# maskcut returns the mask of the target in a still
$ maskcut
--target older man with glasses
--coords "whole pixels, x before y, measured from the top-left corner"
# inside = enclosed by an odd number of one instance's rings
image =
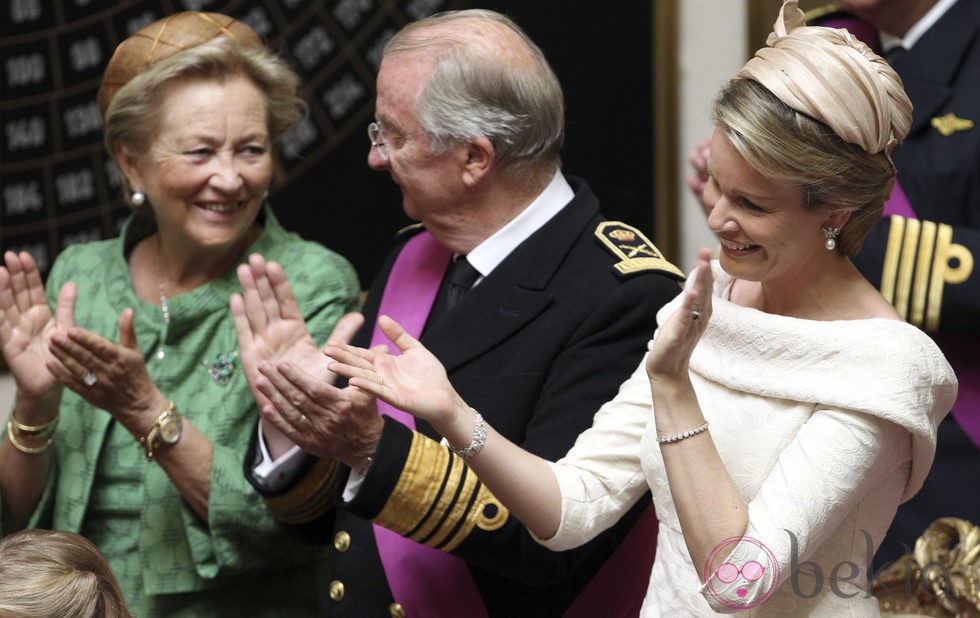
[[[387,45],[377,78],[376,119],[368,128],[370,167],[387,171],[402,190],[404,212],[421,223],[405,231],[371,287],[364,310],[365,324],[352,341],[362,346],[386,343],[375,323],[380,314],[396,318],[441,359],[455,387],[492,424],[521,446],[548,459],[559,459],[591,423],[594,411],[613,395],[641,359],[654,328],[656,310],[678,293],[681,275],[635,227],[602,219],[598,201],[584,181],[562,174],[559,157],[564,137],[563,91],[540,49],[511,20],[490,11],[473,10],[438,15],[406,26]],[[493,616],[630,615],[639,609],[655,546],[655,526],[647,495],[620,523],[583,548],[563,553],[544,551],[467,468],[465,459],[479,448],[482,436],[478,428],[470,444],[446,444],[430,428],[350,387],[325,383],[326,363],[292,311],[288,286],[279,269],[256,258],[242,274],[244,301],[238,305],[243,361],[256,366],[252,389],[268,400],[245,470],[279,520],[336,549],[329,593],[336,616]],[[295,334],[275,341],[274,332]]]

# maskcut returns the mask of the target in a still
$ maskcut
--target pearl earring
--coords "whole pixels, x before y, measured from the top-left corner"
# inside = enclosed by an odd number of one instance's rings
[[[840,233],[840,228],[836,227],[828,227],[821,230],[826,239],[825,242],[825,248],[830,251],[835,250],[837,245],[836,241]]]
[[[143,205],[146,201],[146,197],[141,189],[137,188],[131,195],[131,202],[134,207],[139,207]]]

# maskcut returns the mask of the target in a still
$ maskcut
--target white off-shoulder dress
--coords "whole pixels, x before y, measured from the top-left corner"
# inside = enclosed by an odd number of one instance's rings
[[[726,556],[727,572],[711,574],[703,585],[685,545],[656,437],[650,389],[643,361],[612,402],[604,405],[569,454],[553,466],[563,494],[562,519],[557,535],[541,543],[557,550],[578,546],[613,523],[650,487],[659,521],[657,555],[642,613],[644,617],[700,616],[734,612],[742,616],[879,616],[879,609],[867,582],[869,563],[900,503],[918,491],[933,459],[937,426],[954,402],[958,386],[952,369],[931,339],[917,328],[896,320],[812,321],[762,313],[727,301],[733,279],[714,262],[713,315],[690,363],[692,381],[712,439],[748,509],[749,525],[744,537],[718,540],[717,556]],[[681,305],[681,295],[657,314],[660,325]]]

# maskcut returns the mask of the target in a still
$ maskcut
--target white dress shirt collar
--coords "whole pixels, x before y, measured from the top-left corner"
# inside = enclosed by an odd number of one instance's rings
[[[467,261],[484,277],[488,275],[517,247],[564,208],[574,197],[574,192],[559,169],[546,187],[523,212],[467,254]]]
[[[911,49],[926,32],[959,0],[938,0],[932,8],[901,37],[885,32],[880,32],[880,38],[883,51],[888,51],[900,45],[907,49]]]

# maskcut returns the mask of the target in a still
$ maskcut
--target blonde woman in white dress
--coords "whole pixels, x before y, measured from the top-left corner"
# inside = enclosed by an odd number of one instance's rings
[[[957,381],[941,352],[925,334],[906,323],[849,261],[880,214],[896,174],[889,155],[910,128],[911,107],[898,77],[884,61],[844,31],[805,26],[795,1],[786,1],[768,42],[722,91],[716,102],[705,201],[710,211],[708,223],[721,242],[717,261],[704,249],[684,291],[658,314],[658,327],[647,357],[565,458],[555,464],[536,458],[503,439],[453,391],[438,361],[390,319],[381,318],[382,328],[401,351],[399,356],[336,345],[325,351],[336,360],[330,368],[350,377],[350,383],[430,422],[460,452],[485,484],[546,545],[558,551],[581,544],[612,524],[650,487],[660,522],[657,555],[642,615],[673,616],[739,612],[743,615],[875,616],[880,612],[868,582],[869,562],[898,506],[918,490],[933,460],[936,426],[955,400]]]

